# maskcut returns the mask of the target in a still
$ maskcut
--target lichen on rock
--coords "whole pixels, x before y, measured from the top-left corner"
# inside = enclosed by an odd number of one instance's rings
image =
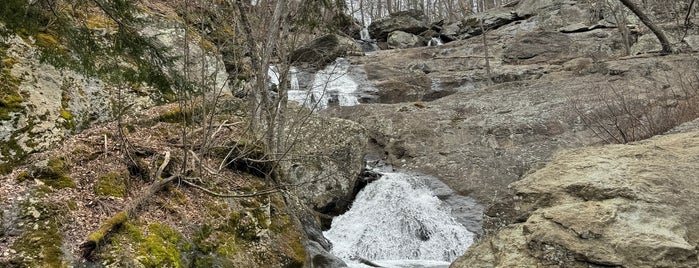
[[[61,248],[63,241],[60,229],[63,223],[59,216],[65,211],[60,206],[31,198],[20,206],[20,220],[23,226],[20,237],[13,244],[11,248],[18,254],[11,260],[11,264],[23,267],[67,267]]]

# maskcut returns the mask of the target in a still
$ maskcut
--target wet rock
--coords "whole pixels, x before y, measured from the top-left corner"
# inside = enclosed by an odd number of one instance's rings
[[[315,241],[305,241],[304,245],[307,251],[309,258],[307,261],[309,267],[318,268],[327,268],[344,267],[348,267],[342,260],[337,257],[332,255]]]

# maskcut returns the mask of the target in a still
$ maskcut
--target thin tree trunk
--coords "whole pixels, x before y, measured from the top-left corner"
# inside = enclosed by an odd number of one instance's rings
[[[634,3],[630,0],[618,0],[635,14],[644,24],[646,26],[655,34],[661,44],[662,48],[661,54],[668,54],[672,53],[672,47],[669,41],[663,31],[653,23],[643,11]]]

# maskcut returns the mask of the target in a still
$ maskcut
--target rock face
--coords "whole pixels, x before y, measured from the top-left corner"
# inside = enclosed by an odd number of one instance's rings
[[[699,201],[699,165],[699,130],[695,125],[691,132],[667,135],[628,145],[614,145],[571,150],[558,154],[547,166],[511,185],[519,198],[515,205],[526,221],[511,225],[494,236],[480,242],[450,267],[512,267],[516,266],[561,267],[617,266],[622,267],[698,267],[697,247],[699,243],[699,211],[695,208]]]
[[[422,46],[424,45],[424,40],[419,36],[401,31],[394,31],[389,34],[387,41],[389,48],[406,48]]]
[[[306,205],[317,210],[332,210],[336,206],[345,206],[349,205],[345,200],[349,200],[358,177],[364,166],[364,153],[368,139],[364,128],[358,124],[351,121],[334,118],[328,118],[315,115],[308,115],[309,111],[299,108],[291,114],[297,115],[290,119],[287,125],[287,132],[292,136],[289,142],[293,143],[288,157],[289,161],[282,161],[282,168],[291,180],[290,184],[298,184],[296,191],[298,196]]]
[[[2,60],[2,80],[8,79],[17,83],[11,90],[20,98],[6,118],[0,118],[0,171],[5,172],[24,157],[32,153],[44,151],[56,145],[68,135],[85,129],[93,123],[103,123],[114,118],[114,108],[120,105],[128,106],[127,113],[133,113],[167,101],[174,101],[174,93],[157,89],[153,84],[122,80],[121,84],[102,79],[108,75],[87,74],[62,61],[67,61],[41,46],[61,46],[53,35],[39,34],[36,39],[30,38],[25,39],[16,34],[4,32],[5,28],[1,25],[3,32],[0,36],[0,60]],[[183,55],[184,31],[178,22],[157,16],[148,15],[143,18],[148,21],[148,26],[141,28],[139,34],[147,38],[153,38],[155,45],[171,48],[166,55],[173,57]],[[193,59],[207,58],[205,61],[195,60],[187,68],[189,72],[203,74],[206,79],[191,79],[206,88],[227,89],[227,75],[221,58],[194,43],[187,48]],[[173,73],[184,73],[185,67],[183,59],[173,61]],[[148,72],[129,62],[122,58],[123,65],[136,71]],[[96,26],[92,31],[106,32],[107,30]],[[57,57],[56,62],[46,61],[51,57]],[[164,66],[157,66],[164,72],[168,72]],[[96,64],[107,64],[97,59]],[[149,70],[154,77],[155,70]],[[3,101],[2,106],[7,106]]]
[[[371,36],[379,41],[386,41],[390,33],[396,31],[401,31],[417,35],[429,29],[429,26],[423,12],[416,10],[410,10],[408,11],[404,11],[391,14],[389,17],[372,22],[368,28]]]

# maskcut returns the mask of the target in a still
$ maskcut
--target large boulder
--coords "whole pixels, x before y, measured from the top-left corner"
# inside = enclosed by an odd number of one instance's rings
[[[527,221],[508,226],[493,237],[486,238],[467,251],[465,255],[457,260],[451,267],[512,267],[524,265],[534,267],[699,267],[698,249],[699,243],[699,210],[695,209],[699,201],[699,165],[699,129],[695,125],[691,132],[661,136],[629,145],[615,145],[577,149],[558,154],[550,164],[512,185],[519,198],[516,207]]]
[[[406,11],[403,11],[391,14],[389,17],[374,21],[370,25],[368,29],[371,36],[379,41],[386,41],[390,33],[396,31],[401,31],[417,35],[429,29],[429,25],[423,12],[418,10],[410,10]]]
[[[401,31],[394,31],[389,34],[387,41],[389,48],[408,48],[415,47],[424,46],[424,39],[419,36]]]
[[[363,55],[363,49],[354,39],[340,35],[334,34],[328,34],[314,40],[300,48],[293,51],[290,56],[290,60],[296,65],[299,65],[309,67],[316,69],[321,69],[326,65],[336,60],[336,58],[359,54],[359,55]]]
[[[368,137],[364,128],[358,124],[351,121],[335,118],[330,118],[316,115],[301,107],[296,107],[289,111],[290,116],[286,126],[286,132],[291,135],[287,141],[291,146],[285,161],[281,162],[281,168],[295,187],[296,194],[306,206],[323,212],[328,211],[341,210],[350,204],[345,200],[351,200],[355,184],[364,166],[364,152],[367,145]]]

